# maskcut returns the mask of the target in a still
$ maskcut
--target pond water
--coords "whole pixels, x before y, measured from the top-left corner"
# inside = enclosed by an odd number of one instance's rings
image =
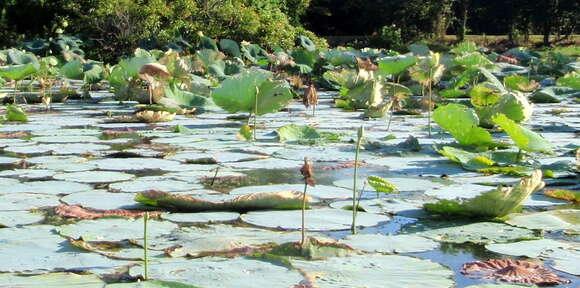
[[[427,133],[427,117],[395,116],[389,132],[385,120],[362,121],[358,112],[344,112],[330,106],[333,93],[323,93],[314,118],[296,101],[284,111],[265,115],[258,119],[257,142],[238,141],[236,134],[245,121],[231,120],[230,115],[215,108],[195,117],[177,116],[173,121],[155,124],[131,123],[110,123],[110,117],[132,113],[134,103],[70,101],[66,104],[55,103],[48,112],[43,106],[28,105],[29,123],[6,123],[0,126],[0,213],[0,252],[4,260],[0,266],[0,283],[17,283],[16,274],[35,275],[66,271],[83,271],[106,279],[110,288],[114,282],[132,281],[142,276],[143,219],[106,218],[82,220],[57,216],[54,208],[62,204],[101,209],[161,210],[161,217],[151,220],[148,228],[151,278],[206,287],[252,287],[255,277],[288,288],[309,277],[317,277],[320,287],[371,287],[458,287],[496,283],[492,280],[467,277],[459,272],[464,263],[494,259],[524,259],[543,262],[547,269],[572,282],[555,287],[579,287],[580,279],[578,275],[580,219],[577,206],[571,206],[565,201],[544,197],[541,189],[524,203],[523,212],[537,218],[504,224],[477,219],[451,219],[426,214],[421,205],[443,199],[472,198],[501,184],[510,185],[518,182],[519,177],[482,174],[465,170],[435,152],[442,146],[453,142],[451,136],[437,129],[430,139]],[[299,171],[304,157],[312,159],[317,186],[308,189],[313,206],[306,219],[309,235],[344,242],[365,255],[315,261],[290,260],[300,273],[282,266],[241,256],[223,259],[213,252],[300,240],[300,211],[263,211],[179,213],[148,207],[133,200],[138,193],[154,190],[211,201],[228,201],[236,197],[261,192],[302,191],[304,180]],[[572,151],[579,146],[580,104],[537,104],[530,125],[555,145],[556,155],[532,155],[541,164],[575,160]],[[400,193],[382,194],[366,186],[360,197],[359,232],[360,238],[350,236],[352,188],[357,127],[365,126],[367,144],[361,153],[360,184],[370,175],[380,176],[399,187]],[[339,141],[311,146],[278,143],[274,130],[288,124],[313,125],[321,131],[339,133]],[[563,173],[560,178],[546,180],[547,187],[579,191],[580,183],[574,173]],[[513,253],[497,253],[494,244],[530,241],[530,251],[514,246]],[[418,140],[418,148],[408,148],[404,143],[411,136]],[[95,287],[105,287],[101,279],[90,278]],[[173,132],[177,125],[189,128],[187,133]],[[567,214],[540,214],[564,208]],[[64,287],[84,287],[66,282],[58,282]],[[460,227],[462,232],[437,230]],[[26,278],[41,284],[46,278]],[[550,112],[564,108],[566,112],[555,115]],[[540,237],[554,242],[536,242]],[[507,141],[501,133],[493,136]]]

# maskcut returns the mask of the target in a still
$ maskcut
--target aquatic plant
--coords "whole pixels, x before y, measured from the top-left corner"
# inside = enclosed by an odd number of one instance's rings
[[[360,150],[362,147],[362,143],[364,139],[364,126],[361,126],[357,132],[357,138],[355,150],[354,174],[353,179],[353,186],[352,191],[353,189],[352,202],[352,220],[351,231],[353,235],[357,233],[356,221],[357,211],[358,213],[357,193],[358,189],[357,184],[358,177],[359,159]]]
[[[502,281],[502,282],[544,285],[557,285],[570,283],[571,281],[561,277],[547,269],[543,265],[525,261],[508,259],[492,259],[487,261],[478,261],[466,263],[462,265],[461,273],[469,277],[484,278]]]
[[[307,190],[308,186],[316,186],[313,172],[313,168],[311,163],[307,157],[305,157],[303,166],[301,167],[300,171],[304,178],[304,189],[302,203],[301,218],[302,216],[301,228],[302,236],[300,244],[303,246],[306,244],[305,241],[306,230],[305,229],[305,212],[307,205]]]

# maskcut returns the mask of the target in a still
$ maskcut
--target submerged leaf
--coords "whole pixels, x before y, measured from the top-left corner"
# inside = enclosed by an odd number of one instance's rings
[[[318,260],[325,259],[329,257],[342,257],[356,253],[355,250],[348,245],[333,241],[325,241],[319,240],[313,237],[308,237],[303,244],[296,242],[285,243],[274,247],[269,253],[275,255],[281,256],[300,257],[310,260]]]
[[[294,124],[290,124],[279,128],[276,131],[277,136],[278,134],[279,141],[283,143],[290,142],[309,144],[315,144],[316,142],[325,140],[328,137],[319,132],[317,129],[311,126],[299,126]]]
[[[132,210],[121,209],[105,210],[89,208],[84,208],[80,206],[76,205],[66,205],[62,204],[55,208],[54,210],[56,214],[65,217],[69,218],[84,219],[94,219],[106,217],[112,217],[133,218],[142,217],[145,212]],[[160,212],[151,212],[151,216],[154,216]]]
[[[524,177],[517,184],[512,187],[499,187],[496,189],[482,194],[470,200],[442,200],[438,202],[425,204],[424,206],[427,211],[443,214],[452,215],[462,215],[480,217],[503,217],[513,212],[534,192],[543,187],[542,174],[541,170],[535,170],[530,177]]]

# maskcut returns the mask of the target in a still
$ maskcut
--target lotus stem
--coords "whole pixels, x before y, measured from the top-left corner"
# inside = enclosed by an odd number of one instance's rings
[[[521,162],[522,154],[522,149],[519,149],[517,154],[516,155],[515,163],[517,164]]]
[[[356,206],[354,210],[358,210],[359,206],[360,208],[360,203],[362,196],[363,195],[366,188],[367,181],[366,180],[363,184],[363,186],[358,196]]]
[[[210,184],[210,186],[213,186],[218,174],[220,167],[216,167],[215,169],[215,173]]]
[[[256,88],[255,106],[254,109],[254,122],[253,137],[254,143],[257,139],[256,135],[257,125],[258,107],[259,88],[257,86]]]
[[[431,115],[432,95],[432,86],[433,82],[432,77],[433,77],[432,72],[433,74],[433,70],[432,67],[429,71],[429,82],[428,91],[429,95],[428,102],[428,135],[430,139],[432,135],[431,119]]]
[[[149,217],[149,212],[145,212],[144,215],[144,247],[143,245],[144,253],[144,279],[148,281],[148,242],[147,229]]]
[[[301,225],[301,247],[304,247],[306,237],[305,222],[305,215],[307,199],[307,190],[308,184],[306,180],[305,180],[303,196],[303,202],[301,214],[302,218]]]
[[[356,220],[357,212],[356,214],[357,196],[357,183],[358,177],[359,157],[361,145],[364,135],[364,127],[362,126],[358,129],[357,137],[354,168],[353,189],[353,213],[351,229],[353,235],[357,233],[356,226]]]

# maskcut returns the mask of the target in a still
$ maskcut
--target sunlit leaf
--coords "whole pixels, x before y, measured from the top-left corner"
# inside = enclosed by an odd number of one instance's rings
[[[479,124],[479,119],[475,111],[461,104],[450,104],[438,107],[433,113],[433,118],[436,123],[445,130],[449,132],[460,143],[464,145],[487,145],[493,143],[491,134],[486,130],[478,126]]]
[[[501,127],[512,139],[519,148],[526,151],[533,152],[538,152],[550,154],[553,154],[552,145],[540,135],[526,128],[519,125],[505,115],[503,114],[496,114],[492,119],[493,122]]]

